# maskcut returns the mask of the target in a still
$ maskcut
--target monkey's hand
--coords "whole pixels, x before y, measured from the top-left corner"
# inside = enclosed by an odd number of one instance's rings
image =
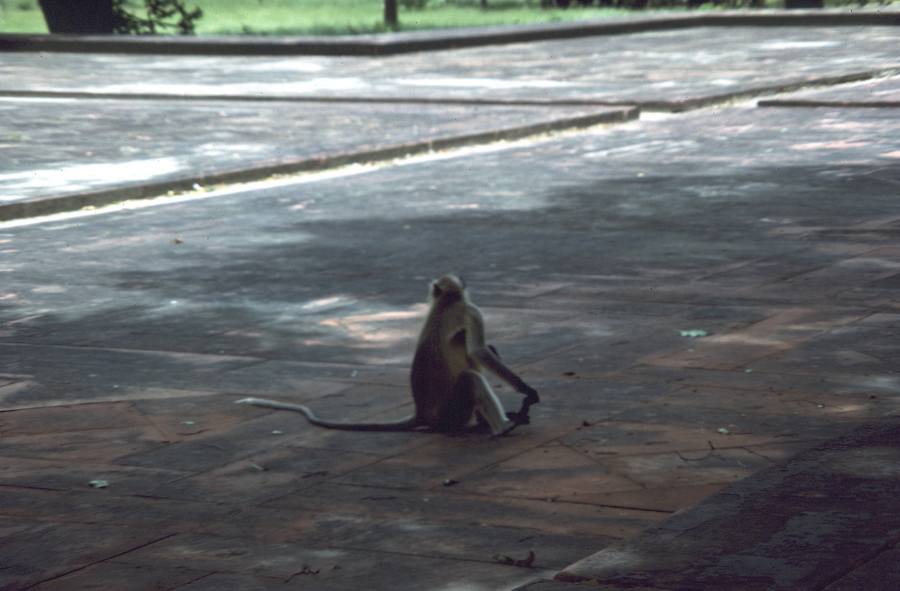
[[[494,436],[494,438],[504,436],[520,425],[525,425],[530,424],[529,409],[531,405],[540,401],[537,391],[523,383],[518,391],[526,395],[519,412],[505,412],[506,416],[511,422],[510,426],[506,428],[503,432]]]
[[[540,400],[537,391],[526,385],[526,389],[523,393],[527,396],[523,399],[522,405],[518,413],[517,413],[520,418],[520,424],[527,424],[529,411],[531,405],[540,402]]]
[[[525,390],[520,392],[527,396],[523,402],[523,408],[526,408],[531,405],[540,402],[540,400],[537,391],[529,386],[525,385]]]
[[[539,397],[537,391],[530,387],[525,385],[526,390],[523,393],[527,395],[523,400],[522,406],[518,412],[507,412],[507,417],[517,425],[521,425],[530,424],[529,410],[532,404],[539,402]]]

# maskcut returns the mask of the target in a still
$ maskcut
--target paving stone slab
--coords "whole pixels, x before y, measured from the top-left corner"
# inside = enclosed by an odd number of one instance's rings
[[[786,97],[759,101],[759,107],[836,107],[840,106],[847,107],[877,108],[882,107],[900,107],[900,77],[881,77],[875,79],[837,86],[833,88],[821,89],[792,93]]]
[[[10,448],[4,453],[13,457],[40,459],[47,459],[55,461],[81,461],[101,464],[108,461],[113,457],[130,453],[140,453],[158,449],[164,445],[164,438],[154,429],[146,427],[111,429],[99,431],[80,431],[69,433],[55,433],[4,438]]]
[[[898,380],[891,375],[878,376],[877,379],[863,379],[859,376],[833,376],[816,374],[794,374],[758,372],[709,370],[700,368],[672,368],[649,366],[643,366],[641,376],[634,376],[635,381],[650,381],[654,383],[681,384],[696,388],[701,387],[739,388],[764,392],[778,392],[802,399],[814,399],[819,395],[875,400],[885,398],[891,403],[896,402]]]
[[[128,564],[154,563],[160,566],[177,567],[188,557],[195,568],[212,570],[223,574],[267,577],[283,583],[291,583],[294,589],[343,589],[359,584],[360,579],[365,580],[366,587],[374,590],[387,589],[409,590],[420,589],[434,578],[434,570],[439,567],[450,580],[496,586],[506,584],[513,586],[539,578],[546,570],[513,567],[490,562],[490,558],[484,561],[445,560],[405,556],[403,578],[373,576],[393,555],[380,552],[336,549],[315,549],[296,544],[279,544],[193,535],[179,535],[117,558],[116,562]]]
[[[667,515],[669,510],[652,508],[632,509],[622,506],[591,506],[564,498],[558,500],[506,498],[457,492],[454,486],[440,486],[426,491],[397,489],[329,483],[322,483],[314,489],[307,489],[271,502],[266,505],[278,509],[303,508],[307,510],[346,514],[348,511],[380,520],[411,519],[433,523],[485,524],[503,528],[523,528],[557,534],[567,534],[612,540],[630,536]]]
[[[589,109],[583,103],[629,105],[675,111],[757,95],[870,78],[900,69],[891,51],[897,40],[892,27],[768,28],[709,28],[697,30],[657,31],[620,36],[561,40],[379,58],[325,57],[293,58],[37,54],[21,53],[0,55],[0,88],[7,88],[2,106],[26,127],[4,129],[0,149],[12,154],[13,169],[0,175],[0,188],[6,188],[0,215],[5,219],[81,208],[220,182],[261,178],[274,173],[325,168],[360,161],[381,160],[438,147],[480,142],[593,123],[617,117]],[[467,122],[465,134],[454,134],[447,119]],[[279,128],[280,139],[271,140],[271,121],[292,122]],[[351,148],[334,141],[335,132],[352,140]],[[557,104],[554,117],[540,111],[542,105]],[[490,119],[493,124],[479,130],[477,118]],[[53,72],[67,71],[63,84]],[[37,134],[33,122],[46,121]],[[112,134],[129,140],[108,142]],[[102,109],[107,117],[96,119],[96,109]],[[437,119],[443,119],[441,130],[433,129]],[[662,44],[665,51],[647,51]]]
[[[175,589],[207,577],[213,573],[182,567],[165,568],[152,565],[125,565],[108,562],[102,562],[77,571],[71,574],[47,581],[29,589],[40,591],[68,591],[73,589],[101,591],[105,589],[114,588],[128,589],[132,591],[157,591],[161,589]]]
[[[503,441],[491,438],[489,433],[466,433],[450,437],[434,438],[426,444],[407,451],[364,466],[333,479],[336,482],[365,486],[404,489],[419,489],[428,490],[440,487],[449,481],[458,481],[481,469],[507,459],[552,439],[572,428],[565,424],[552,424],[543,427],[516,434]]]
[[[830,417],[838,420],[866,416],[870,413],[889,412],[896,402],[890,399],[880,399],[869,394],[850,396],[827,394],[821,391],[813,394],[792,394],[781,391],[767,393],[746,389],[730,389],[720,386],[706,388],[692,385],[655,400],[659,404],[669,405],[696,404],[699,400],[705,406],[712,408],[729,408],[738,410],[742,413],[802,415],[817,417]]]
[[[500,562],[509,562],[527,559],[531,551],[535,556],[532,568],[558,570],[567,566],[566,557],[571,556],[581,557],[591,553],[590,547],[605,547],[611,541],[602,537],[543,534],[524,528],[495,527],[484,525],[463,525],[439,523],[429,523],[416,520],[398,520],[373,527],[357,535],[341,541],[338,545],[343,548],[360,548],[398,554],[409,554],[426,557],[452,557],[461,560]]]
[[[149,422],[129,401],[105,405],[99,412],[97,407],[89,406],[48,409],[3,414],[0,423],[4,436],[9,437],[54,433],[99,430],[128,427],[146,426]]]
[[[589,501],[609,508],[625,508],[654,512],[658,515],[662,516],[691,505],[726,487],[731,482],[707,482],[698,484],[692,483],[686,486],[680,486],[668,483],[663,487],[658,487],[601,493],[592,495]]]
[[[808,438],[822,438],[834,434],[836,429],[848,429],[856,426],[851,418],[837,423],[833,417],[821,416],[817,417],[805,416],[766,414],[755,415],[735,409],[710,409],[702,406],[656,405],[647,404],[624,411],[616,416],[616,420],[649,424],[674,424],[695,426],[710,431],[726,429],[731,433],[756,436],[751,443],[759,444],[783,438],[802,440]]]
[[[841,374],[869,376],[878,375],[891,375],[900,372],[900,365],[891,351],[891,338],[893,334],[877,329],[861,330],[857,329],[854,336],[859,339],[854,347],[847,347],[842,334],[828,334],[813,342],[803,344],[750,365],[754,369],[765,371],[767,367],[777,364],[785,371],[791,372],[798,371],[801,363],[807,368],[814,368],[825,373],[835,373],[835,368],[839,366]],[[872,342],[865,342],[867,336]]]
[[[771,465],[772,461],[748,448],[742,448],[666,453],[646,453],[627,456],[601,457],[596,461],[609,467],[612,471],[640,484],[645,489],[659,488],[666,484],[681,488],[700,485],[717,484],[724,486],[741,480]]]
[[[586,589],[593,591],[618,591],[617,587],[606,585],[598,585],[591,583],[584,583],[584,584],[546,580],[532,582],[513,591],[580,591]],[[652,588],[644,586],[631,588],[631,591],[673,591],[668,589]]]
[[[591,425],[578,430],[560,441],[575,450],[600,461],[622,457],[647,456],[671,453],[680,454],[685,465],[714,456],[717,451],[733,449],[751,450],[762,458],[781,460],[788,457],[779,457],[780,449],[787,449],[786,454],[798,453],[814,443],[818,439],[793,437],[790,444],[759,434],[741,431],[724,433],[701,424],[676,424],[670,425],[610,420]]]
[[[541,498],[579,502],[591,502],[594,494],[616,491],[640,490],[640,484],[618,472],[613,472],[592,457],[555,442],[525,452],[513,458],[493,464],[487,468],[468,475],[456,486],[461,491],[477,494],[531,498]]]
[[[559,164],[540,163],[561,149],[551,144],[536,144],[534,150],[486,155],[461,169],[457,161],[430,164],[429,173],[443,179],[440,188],[408,168],[345,179],[337,192],[324,185],[301,189],[274,189],[262,199],[269,203],[261,221],[275,229],[278,217],[289,213],[305,233],[282,231],[268,238],[267,256],[275,260],[293,260],[312,236],[318,253],[349,253],[336,243],[352,235],[382,248],[375,260],[400,261],[417,241],[420,232],[442,232],[441,215],[455,207],[470,206],[462,214],[473,233],[506,232],[486,217],[493,212],[508,225],[525,223],[539,211],[541,220],[566,226],[590,219],[590,226],[545,242],[540,262],[552,262],[559,271],[590,271],[598,262],[571,256],[593,233],[624,223],[625,229],[610,233],[602,252],[641,253],[655,244],[629,239],[636,227],[667,232],[663,237],[678,235],[693,257],[678,263],[682,272],[695,268],[698,278],[715,256],[701,243],[690,244],[691,232],[706,227],[711,234],[725,237],[729,215],[745,213],[743,225],[777,234],[811,223],[826,227],[861,220],[864,215],[890,212],[887,188],[889,165],[891,113],[814,113],[798,119],[790,113],[767,109],[704,114],[713,127],[701,135],[675,141],[676,125],[666,121],[631,124],[592,135]],[[313,285],[293,286],[287,273],[263,276],[253,271],[252,260],[219,235],[220,250],[206,247],[209,223],[175,233],[170,226],[121,227],[121,222],[151,222],[144,212],[116,214],[116,226],[92,225],[91,242],[115,248],[121,256],[106,262],[110,283],[117,278],[115,267],[133,265],[129,258],[150,247],[159,254],[158,273],[127,276],[153,282],[135,285],[134,297],[181,290],[191,283],[217,289],[226,299],[237,297],[235,279],[259,280],[270,296],[283,301],[303,293],[307,303],[318,299]],[[681,222],[676,226],[644,221],[614,206],[602,215],[576,218],[552,206],[570,204],[591,212],[621,203]],[[522,162],[515,176],[493,175],[492,186],[482,191],[485,202],[477,202],[460,173],[470,167],[477,174]],[[626,255],[607,259],[611,277],[596,283],[596,293],[630,281],[636,265]],[[372,184],[401,182],[400,195],[433,195],[429,200],[415,199],[403,209],[386,209],[395,197],[373,189]],[[865,206],[840,200],[825,202],[818,197],[821,189],[838,187],[845,191],[873,191]],[[207,203],[223,214],[240,216],[248,201],[242,196]],[[784,193],[796,198],[780,205],[779,216],[752,215],[762,199],[768,204]],[[848,132],[831,130],[833,116],[842,117],[860,138],[860,142],[834,143],[835,133],[844,141]],[[776,244],[792,244],[790,236],[761,245],[753,260],[773,260]],[[201,261],[207,265],[218,258],[231,260],[225,272],[204,278]],[[808,256],[810,269],[835,256],[829,252],[801,251],[797,256]],[[34,239],[45,249],[65,249],[51,231]],[[516,240],[494,240],[497,256],[509,255]],[[321,228],[329,226],[335,245],[322,252]],[[327,208],[290,210],[312,198]],[[93,257],[93,252],[64,251],[71,261]],[[39,297],[64,302],[69,290]],[[139,241],[130,248],[115,238],[124,234]],[[409,302],[421,301],[420,289],[409,287]],[[847,163],[872,158],[872,170]],[[379,218],[365,222],[358,218],[365,212],[379,212]],[[670,189],[677,197],[664,200],[653,197]],[[406,225],[418,231],[401,233],[388,231]],[[697,217],[705,210],[712,217],[706,225]],[[686,125],[700,121],[691,113],[683,120]],[[514,202],[521,212],[502,212]],[[674,175],[678,169],[687,173],[683,181]],[[772,153],[760,148],[760,142],[768,142]],[[752,167],[745,165],[750,156],[758,158]],[[170,244],[175,236],[184,240],[182,245]],[[764,171],[765,165],[776,165],[776,172]],[[354,272],[366,272],[361,260]],[[174,262],[184,270],[166,270]],[[376,285],[365,294],[379,293]],[[104,313],[114,312],[107,303]],[[543,186],[539,193],[528,189]]]
[[[15,364],[17,370],[31,374],[42,373],[42,383],[34,383],[25,388],[13,390],[3,400],[5,407],[38,405],[52,402],[59,395],[61,385],[68,400],[95,401],[127,399],[134,391],[118,391],[122,388],[132,388],[138,383],[145,387],[173,388],[177,394],[191,396],[188,383],[199,383],[205,380],[199,376],[221,371],[226,367],[239,368],[254,364],[258,360],[184,354],[168,354],[160,351],[148,352],[80,347],[30,346],[21,342],[13,346],[6,344],[0,346],[8,363]],[[170,379],[181,373],[184,381]]]
[[[126,469],[111,467],[107,464],[101,463],[91,464],[84,461],[59,461],[14,457],[17,450],[8,450],[3,451],[4,456],[0,461],[2,472],[0,484],[54,490],[87,490],[93,482],[105,481],[113,486],[119,494],[145,494],[157,488],[160,482],[175,480],[190,476],[190,473],[171,470]],[[15,445],[15,442],[4,439],[4,445]]]
[[[121,527],[47,523],[25,532],[4,537],[1,553],[3,567],[0,571],[0,582],[4,590],[17,591],[29,588],[37,583],[57,577],[112,557],[124,551],[135,549],[165,538],[167,534],[153,533]]]
[[[19,409],[0,412],[16,446],[2,446],[0,456],[28,479],[0,483],[4,517],[15,522],[7,536],[25,535],[46,523],[65,523],[87,537],[95,525],[177,536],[138,550],[126,544],[109,564],[159,567],[161,580],[176,579],[184,566],[207,574],[190,585],[344,588],[384,586],[384,565],[407,570],[416,588],[469,584],[502,591],[554,574],[472,559],[512,530],[556,535],[564,554],[588,538],[610,545],[754,471],[891,411],[899,391],[896,375],[834,365],[828,373],[770,353],[765,369],[735,369],[746,356],[727,342],[781,343],[789,350],[821,341],[838,350],[886,356],[897,308],[889,296],[898,256],[889,239],[898,223],[894,177],[897,122],[890,109],[758,109],[746,105],[648,119],[562,136],[493,147],[300,184],[283,184],[137,209],[98,211],[3,229],[0,392]],[[383,416],[409,407],[406,375],[430,277],[452,269],[465,275],[475,302],[484,305],[504,358],[545,395],[532,423],[497,441],[483,435],[327,433],[294,415],[232,404],[247,391],[296,397],[342,417]],[[102,489],[77,489],[76,479],[104,465],[110,475],[179,473],[150,497],[138,478]],[[458,532],[446,556],[409,556],[393,549],[418,540],[437,553],[436,531]],[[321,557],[347,557],[354,565],[323,577],[307,579]],[[48,433],[40,432],[28,406],[52,406]],[[143,439],[151,446],[123,456],[112,443]],[[258,457],[273,461],[261,471],[241,463]],[[61,471],[45,478],[58,490],[39,489],[53,461]],[[365,454],[380,456],[374,464],[356,465],[352,459]],[[61,404],[77,407],[68,431]],[[703,348],[715,363],[688,363]],[[707,329],[708,337],[682,337],[684,329]],[[84,410],[109,405],[109,417]],[[777,402],[794,395],[812,404]],[[392,532],[391,539],[366,534],[372,530]],[[500,389],[505,404],[520,398]]]
[[[647,364],[672,365],[730,370],[752,367],[754,361],[769,357],[823,335],[826,327],[838,326],[859,319],[863,315],[837,311],[798,307],[783,310],[759,322],[724,333],[712,334],[698,338],[695,346],[671,355],[664,353],[645,357],[642,362]],[[770,337],[762,340],[754,336],[764,331]],[[821,316],[831,317],[819,322]]]
[[[725,588],[758,589],[820,588],[881,555],[898,543],[898,514],[893,500],[897,486],[896,458],[899,454],[900,426],[896,422],[863,427],[851,434],[804,452],[792,460],[754,475],[667,519],[633,538],[570,566],[556,576],[560,580],[588,581],[622,587],[646,586],[668,588],[719,589]]]
[[[0,147],[6,163],[0,176],[1,206],[42,198],[119,189],[118,200],[164,193],[163,184],[174,189],[179,180],[185,190],[193,185],[242,180],[388,158],[464,144],[514,138],[524,135],[633,118],[637,112],[606,107],[572,107],[561,113],[549,107],[532,106],[400,105],[395,104],[281,103],[252,104],[217,101],[190,102],[164,100],[7,99],[0,100],[4,121]],[[138,185],[151,185],[153,189],[135,189]]]
[[[108,488],[90,488],[83,486],[77,490],[61,491],[15,486],[0,486],[5,513],[11,516],[14,524],[30,524],[21,531],[34,529],[35,524],[62,523],[122,526],[147,532],[169,532],[205,533],[226,537],[237,537],[278,542],[303,540],[310,544],[333,544],[337,536],[345,529],[350,529],[355,536],[363,526],[371,527],[372,521],[336,515],[322,511],[316,512],[289,507],[280,507],[276,509],[179,500],[161,499],[121,490],[113,479]]]
[[[896,27],[739,27],[701,28],[546,41],[373,58],[316,56],[291,58],[186,56],[145,56],[38,53],[0,54],[0,89],[10,92],[95,93],[99,95],[261,98],[392,98],[406,103],[415,99],[564,101],[569,100],[612,101],[621,104],[669,104],[669,109],[687,99],[744,94],[751,90],[786,88],[870,72],[887,71],[900,67],[894,49],[898,34]],[[65,80],[52,74],[57,71],[67,71]]]
[[[374,454],[352,453],[341,451],[304,448],[296,446],[286,446],[251,455],[216,469],[199,474],[147,487],[143,492],[157,498],[176,498],[217,502],[240,503],[262,503],[313,486],[329,478],[337,477],[358,467],[377,462],[383,456]]]
[[[252,418],[230,428],[213,430],[187,440],[122,455],[115,458],[114,463],[123,466],[135,466],[151,468],[183,470],[195,472],[206,472],[263,451],[285,444],[291,438],[275,435],[273,431],[289,434],[300,425],[297,416],[291,413],[267,413],[260,417]]]
[[[895,544],[892,548],[888,549],[861,567],[850,572],[825,588],[826,591],[849,591],[853,589],[866,588],[881,591],[885,591],[896,588],[900,581],[900,548]]]

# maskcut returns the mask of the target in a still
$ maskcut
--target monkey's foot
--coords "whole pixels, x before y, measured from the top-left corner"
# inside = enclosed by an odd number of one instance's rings
[[[530,418],[528,414],[526,408],[526,412],[506,412],[507,417],[517,425],[525,425],[530,424]]]
[[[491,439],[494,439],[508,434],[521,423],[511,420],[506,422],[502,429],[498,432],[493,432]]]

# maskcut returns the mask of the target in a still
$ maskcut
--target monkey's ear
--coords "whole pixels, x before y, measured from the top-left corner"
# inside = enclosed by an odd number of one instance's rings
[[[432,290],[431,294],[433,298],[437,299],[443,293],[440,287],[437,282],[436,282],[432,284]]]
[[[466,282],[462,276],[458,276],[459,280],[463,289],[465,289],[467,286]]]

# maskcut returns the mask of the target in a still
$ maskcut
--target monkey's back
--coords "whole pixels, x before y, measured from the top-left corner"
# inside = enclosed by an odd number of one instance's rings
[[[434,418],[429,416],[432,410],[440,406],[451,396],[460,374],[473,367],[467,352],[465,328],[460,328],[460,316],[466,312],[465,308],[457,301],[451,306],[443,307],[438,304],[426,320],[416,350],[411,370],[411,388],[417,411],[420,417],[431,423]]]

